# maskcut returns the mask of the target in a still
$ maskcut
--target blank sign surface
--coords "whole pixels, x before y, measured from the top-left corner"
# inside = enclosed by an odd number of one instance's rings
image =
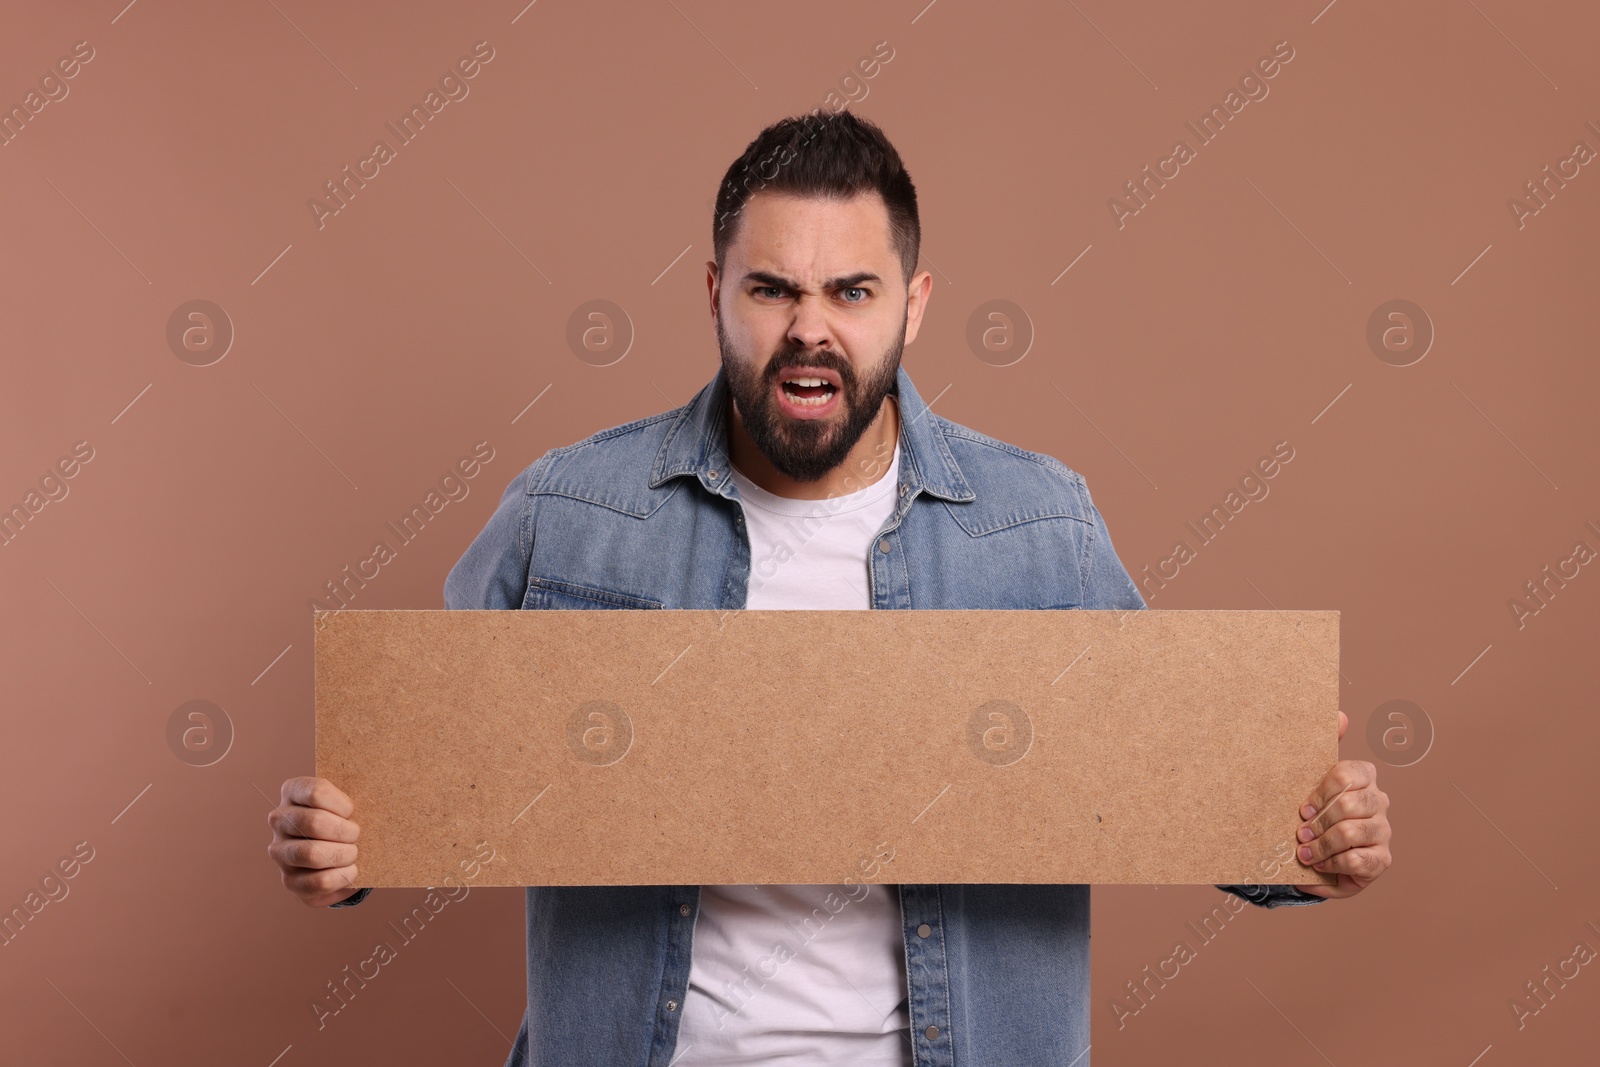
[[[450,885],[487,843],[496,857],[473,876],[473,885],[555,885],[837,883],[1332,883],[1292,858],[1299,805],[1337,759],[1339,619],[1336,611],[772,611],[622,610],[556,611],[341,610],[315,616],[316,769],[355,800],[362,886]]]

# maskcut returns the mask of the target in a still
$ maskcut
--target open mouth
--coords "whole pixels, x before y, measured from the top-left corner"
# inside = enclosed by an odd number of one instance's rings
[[[787,400],[797,406],[819,408],[826,405],[834,396],[836,391],[833,385],[824,379],[816,377],[801,377],[790,379],[781,383],[781,388]]]
[[[829,368],[818,366],[790,366],[780,372],[774,391],[777,404],[782,413],[792,419],[806,421],[828,419],[841,405],[842,382],[839,374]]]

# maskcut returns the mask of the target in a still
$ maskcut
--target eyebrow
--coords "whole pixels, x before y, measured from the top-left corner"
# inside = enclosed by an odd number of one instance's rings
[[[801,286],[796,282],[769,271],[751,271],[744,276],[743,283],[757,282],[789,291],[797,291]],[[824,283],[824,289],[836,289],[860,286],[864,282],[881,282],[881,278],[870,271],[860,271],[831,279]]]

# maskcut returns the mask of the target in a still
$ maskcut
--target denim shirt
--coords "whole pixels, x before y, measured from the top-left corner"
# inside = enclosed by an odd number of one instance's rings
[[[509,483],[492,517],[447,576],[443,595],[451,609],[743,609],[751,560],[740,497],[729,476],[726,379],[722,370],[682,408],[611,428],[542,456]],[[1083,477],[1051,457],[1018,448],[931,413],[902,365],[897,375],[901,453],[896,508],[869,551],[869,600],[876,609],[1144,609],[1145,602],[1119,560]],[[1089,1066],[1090,887],[1078,884],[899,885],[913,1061],[919,1067]],[[666,1067],[672,1061],[688,982],[699,899],[699,886],[614,886],[610,887],[526,887],[527,1008],[506,1067]],[[1219,887],[1263,907],[1321,902],[1286,885]]]

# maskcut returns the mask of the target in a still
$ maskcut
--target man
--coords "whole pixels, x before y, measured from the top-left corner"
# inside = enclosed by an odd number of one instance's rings
[[[740,608],[1144,608],[1081,477],[1051,457],[1017,448],[931,413],[900,363],[926,312],[932,277],[915,272],[920,234],[914,187],[893,147],[873,124],[847,113],[774,123],[730,167],[718,199],[707,285],[722,367],[688,404],[548,452],[511,482],[489,522],[446,578],[446,605],[469,609]],[[717,886],[530,887],[526,890],[528,1006],[508,1064],[626,1067],[710,1067],[737,1063],[1075,1065],[1089,1064],[1089,886],[1079,885]],[[1337,887],[1220,886],[1265,908],[1356,894],[1390,865],[1388,805],[1369,763],[1340,760],[1302,809],[1302,860],[1340,876]],[[284,883],[311,907],[357,904],[356,827],[351,800],[325,779],[293,778],[270,819]]]

